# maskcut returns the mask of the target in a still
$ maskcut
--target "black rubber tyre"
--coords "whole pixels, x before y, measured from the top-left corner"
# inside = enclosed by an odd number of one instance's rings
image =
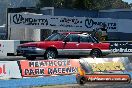
[[[98,49],[93,49],[90,54],[91,57],[102,57],[102,52]]]
[[[44,59],[55,59],[57,55],[57,52],[56,51],[52,49],[48,49],[48,51],[47,49],[44,55]]]

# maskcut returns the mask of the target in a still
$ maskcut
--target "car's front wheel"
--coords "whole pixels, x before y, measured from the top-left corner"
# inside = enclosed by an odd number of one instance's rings
[[[52,49],[48,49],[48,51],[47,49],[44,55],[44,59],[55,59],[57,55],[56,51]]]
[[[102,55],[101,51],[98,49],[93,49],[90,54],[91,57],[101,57]]]

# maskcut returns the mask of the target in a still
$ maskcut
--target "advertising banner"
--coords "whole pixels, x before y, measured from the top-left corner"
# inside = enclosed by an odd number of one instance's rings
[[[113,42],[110,42],[111,46],[111,51],[114,53],[132,53],[132,42],[126,41],[117,41]]]
[[[131,65],[130,62],[127,57],[117,57],[113,58],[84,58],[80,59],[80,63],[83,70],[84,68],[85,73],[95,74],[99,74],[102,73],[100,74],[111,73],[122,73],[126,72],[131,71],[132,67],[131,69]]]
[[[24,60],[20,61],[20,66],[23,78],[24,77],[30,77],[45,76],[60,75],[76,74],[78,71],[78,67],[80,67],[79,60],[77,59],[67,59],[63,60],[44,60],[34,61],[30,61]]]
[[[22,78],[21,75],[18,64],[17,65],[17,61],[0,61],[0,79],[13,78]]]
[[[98,26],[104,23],[108,26],[107,27],[108,31],[116,32],[118,28],[117,29],[118,25],[118,21],[116,19],[104,18],[96,18],[80,17],[73,17],[57,16],[43,15],[37,14],[25,13],[27,14],[23,13],[10,13],[9,20],[9,24],[8,26],[15,28],[23,28],[27,27],[25,28],[36,29],[44,29],[61,30],[70,30],[75,31],[73,30],[80,31],[92,31],[94,27],[95,28],[100,27]]]

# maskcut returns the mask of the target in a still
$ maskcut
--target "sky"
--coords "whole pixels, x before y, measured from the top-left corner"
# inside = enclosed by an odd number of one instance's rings
[[[128,4],[132,3],[132,0],[121,0],[126,2],[130,3]]]

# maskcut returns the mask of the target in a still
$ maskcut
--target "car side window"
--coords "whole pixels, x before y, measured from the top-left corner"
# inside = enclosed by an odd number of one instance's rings
[[[69,42],[78,42],[79,36],[76,34],[70,34],[66,37],[69,38]]]
[[[93,43],[93,41],[91,37],[89,35],[88,40],[88,42]]]
[[[88,36],[87,36],[83,35],[85,36],[80,36],[80,42],[88,42]]]
[[[60,41],[64,39],[65,37],[65,35],[57,33],[53,34],[46,39],[44,40],[55,41]]]
[[[80,42],[88,42],[93,43],[94,42],[93,39],[89,36],[85,35],[81,35],[80,38]]]

